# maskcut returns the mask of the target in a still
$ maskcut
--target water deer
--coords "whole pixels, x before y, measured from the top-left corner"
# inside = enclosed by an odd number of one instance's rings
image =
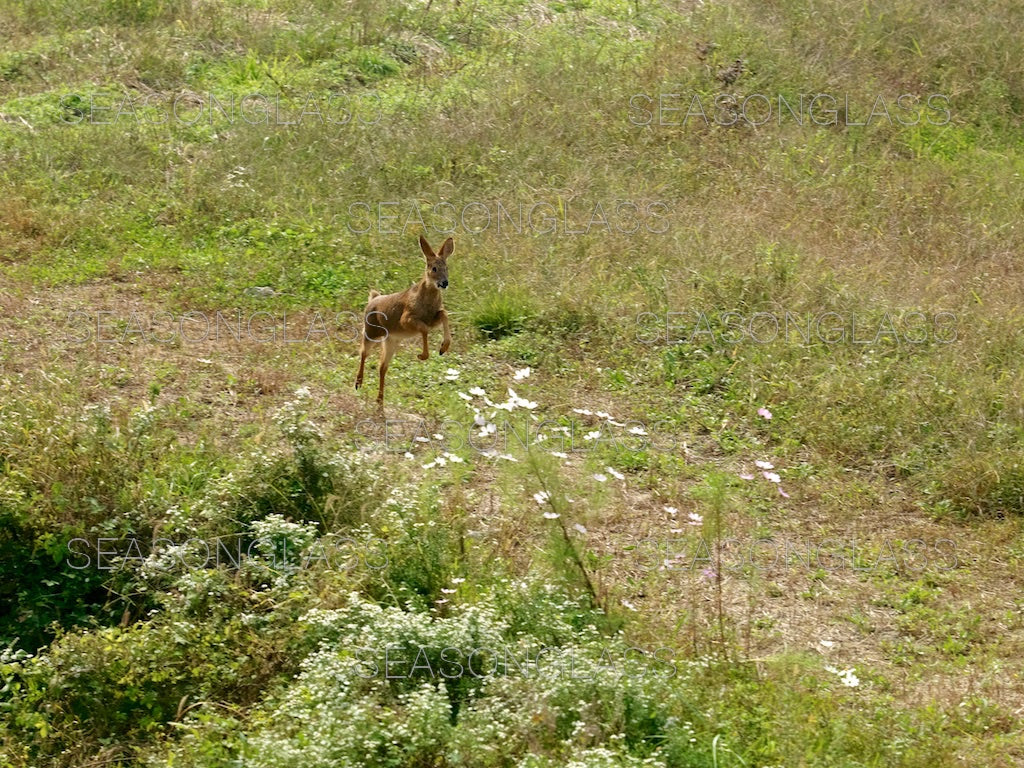
[[[454,249],[452,237],[447,238],[436,254],[421,234],[419,243],[426,260],[425,274],[421,280],[405,291],[383,295],[372,288],[364,314],[364,325],[361,343],[360,360],[355,386],[358,391],[363,381],[365,362],[373,343],[381,344],[379,375],[378,405],[383,406],[385,378],[392,357],[403,340],[420,335],[422,339],[422,351],[418,356],[421,361],[429,357],[428,332],[439,325],[443,326],[443,338],[438,353],[442,355],[448,351],[452,340],[447,313],[443,306],[442,291],[448,287],[447,259]]]

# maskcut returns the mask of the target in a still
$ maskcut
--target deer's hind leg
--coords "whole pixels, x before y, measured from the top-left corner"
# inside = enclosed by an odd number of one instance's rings
[[[390,335],[384,340],[381,355],[379,367],[379,389],[377,401],[380,406],[383,406],[385,382],[385,377],[391,361],[399,345],[399,340],[395,335]]]
[[[438,312],[437,319],[442,324],[443,330],[443,339],[439,349],[439,354],[444,355],[449,349],[452,341],[452,337],[450,331],[448,315],[444,309],[442,309]]]
[[[360,361],[354,388],[357,390],[362,386],[364,375],[365,362],[369,352],[365,330],[362,336],[360,352]]]

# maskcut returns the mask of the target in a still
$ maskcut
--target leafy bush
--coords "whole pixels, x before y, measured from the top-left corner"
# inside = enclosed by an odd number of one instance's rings
[[[123,570],[98,568],[95,557],[79,561],[73,553],[76,538],[86,549],[100,538],[149,537],[152,529],[152,513],[162,500],[153,490],[152,476],[175,457],[170,432],[160,424],[157,410],[146,406],[120,422],[107,408],[88,407],[82,411],[61,410],[49,415],[40,407],[27,409],[0,423],[0,439],[4,439],[7,462],[0,487],[0,645],[19,637],[19,647],[32,651],[54,637],[54,628],[116,621],[133,603],[123,597],[130,591]],[[46,429],[37,428],[43,420],[51,421]]]
[[[183,714],[188,705],[204,701],[251,701],[279,670],[281,661],[272,650],[275,642],[268,643],[236,617],[190,621],[167,616],[158,620],[88,632],[66,634],[56,640],[44,655],[0,665],[3,685],[0,705],[9,720],[9,734],[25,745],[34,760],[61,758],[82,765],[96,744],[124,743],[152,735]]]
[[[225,478],[205,507],[205,513],[209,518],[245,524],[274,514],[300,521],[313,521],[324,531],[358,523],[377,492],[374,474],[366,463],[353,454],[328,451],[324,445],[324,437],[319,427],[309,416],[311,396],[307,387],[296,391],[295,399],[285,404],[275,415],[275,423],[289,446],[252,453],[249,465],[239,474]]]
[[[319,647],[302,662],[302,672],[282,698],[254,720],[260,727],[246,739],[245,761],[260,768],[315,767],[354,761],[366,766],[502,765],[535,749],[565,758],[584,748],[616,745],[616,752],[644,755],[655,753],[674,705],[663,688],[674,667],[668,660],[628,661],[628,647],[620,637],[604,638],[590,622],[582,631],[568,631],[582,613],[580,607],[552,590],[506,584],[478,603],[453,606],[449,615],[379,606],[351,593],[345,608],[311,611],[302,618]],[[523,602],[515,613],[539,618],[536,635],[526,621],[515,630],[498,606],[508,609],[512,596]],[[546,639],[559,634],[564,645],[551,646]]]

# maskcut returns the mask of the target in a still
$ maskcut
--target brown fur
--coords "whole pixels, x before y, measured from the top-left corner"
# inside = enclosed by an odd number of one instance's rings
[[[371,288],[365,312],[359,366],[355,386],[358,390],[363,382],[365,361],[373,344],[381,344],[379,376],[378,404],[383,405],[385,377],[391,359],[403,340],[419,335],[422,339],[422,350],[418,357],[423,361],[429,357],[428,332],[439,325],[443,327],[443,339],[439,349],[441,356],[447,352],[452,341],[447,313],[443,307],[442,290],[448,284],[447,258],[453,250],[453,240],[449,237],[436,255],[424,237],[418,238],[426,261],[424,277],[417,283],[405,291],[383,295]]]

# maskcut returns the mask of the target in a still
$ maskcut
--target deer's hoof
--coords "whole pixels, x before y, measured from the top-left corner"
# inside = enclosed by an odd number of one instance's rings
[[[428,360],[429,356],[429,352],[423,352],[418,355],[418,359],[422,361]]]
[[[441,344],[439,350],[439,354],[444,355],[448,351],[450,347],[450,341],[446,341]]]

